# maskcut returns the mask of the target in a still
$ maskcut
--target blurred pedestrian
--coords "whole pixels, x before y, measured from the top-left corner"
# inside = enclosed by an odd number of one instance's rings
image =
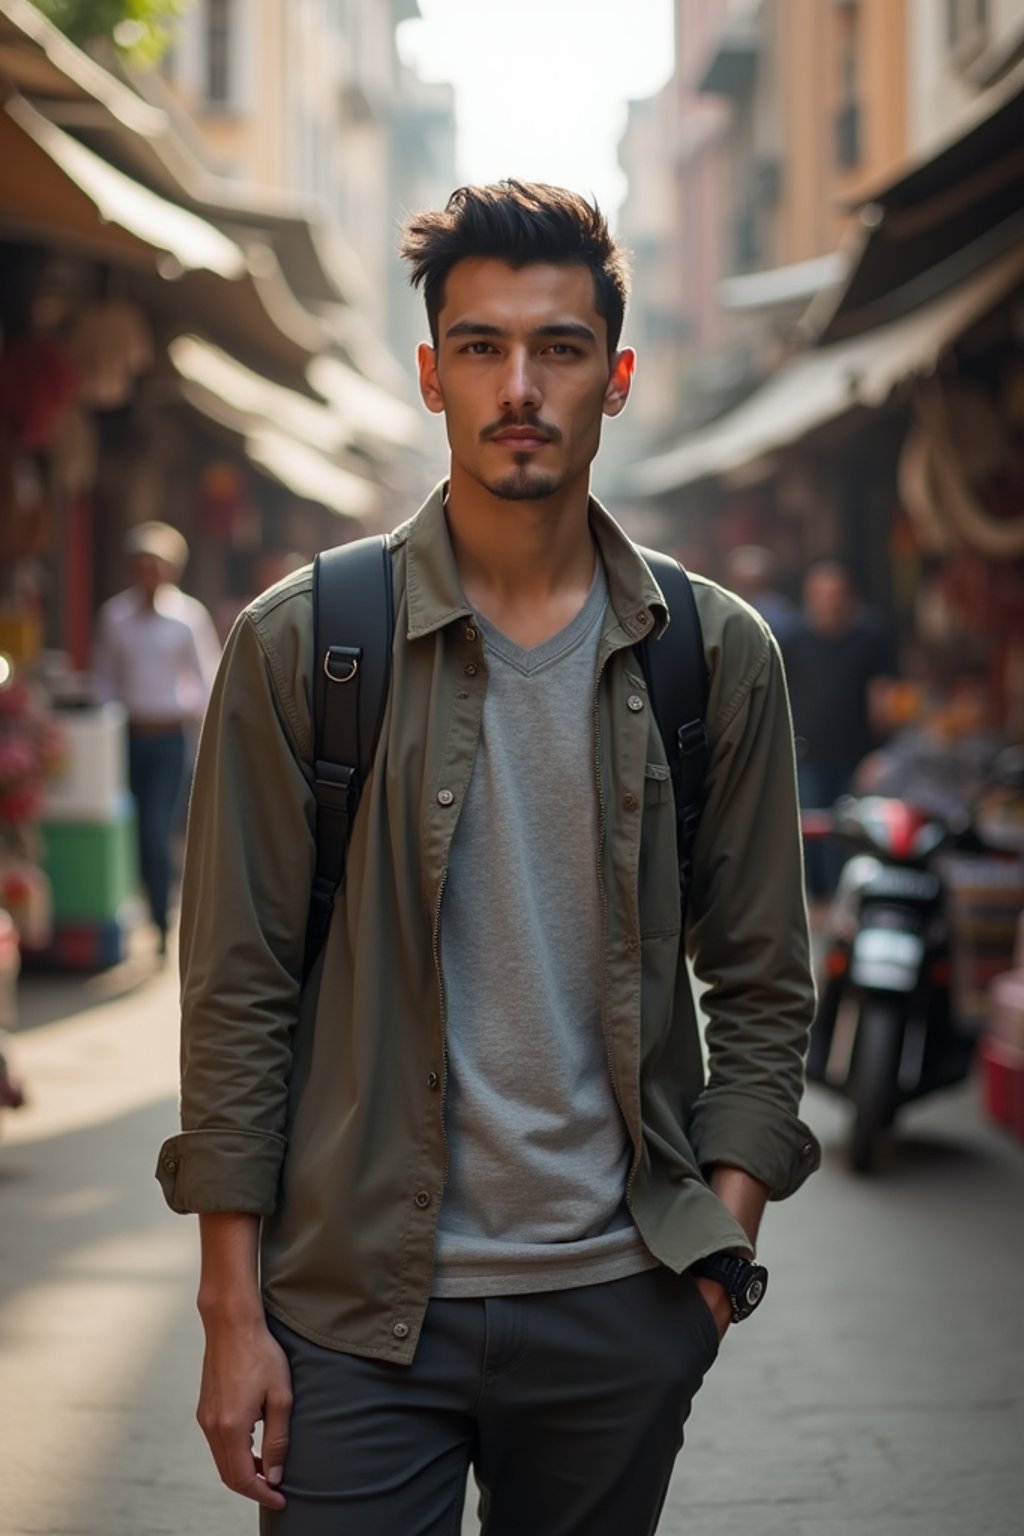
[[[742,545],[731,550],[726,559],[726,586],[746,601],[765,619],[775,636],[780,642],[803,626],[801,616],[795,604],[775,587],[776,573],[774,557],[768,549],[757,545]]]
[[[826,808],[851,790],[857,765],[885,738],[887,723],[886,694],[898,671],[893,640],[883,622],[860,604],[845,566],[832,559],[814,564],[806,575],[803,588],[803,625],[782,638],[797,749],[800,802],[803,807]],[[809,893],[819,900],[833,892],[842,862],[842,852],[830,844],[814,842],[807,847],[807,881]]]
[[[730,1324],[751,1314],[766,1286],[753,1252],[765,1200],[790,1195],[817,1164],[816,1142],[797,1116],[812,998],[790,727],[780,660],[764,623],[715,584],[693,580],[710,676],[707,794],[691,872],[689,936],[705,992],[711,1079],[706,1083],[683,942],[674,803],[667,760],[632,647],[665,626],[665,602],[642,555],[588,491],[603,418],[619,416],[629,395],[635,355],[619,345],[626,286],[623,262],[598,209],[566,190],[511,182],[456,192],[444,212],[418,215],[407,225],[404,252],[424,293],[432,341],[419,347],[421,396],[448,425],[451,475],[390,541],[397,611],[389,710],[358,813],[325,950],[303,984],[306,919],[314,864],[312,582],[307,568],[250,605],[231,635],[203,734],[191,811],[183,900],[183,1133],[164,1145],[157,1170],[173,1208],[201,1213],[200,1309],[207,1333],[199,1416],[224,1482],[261,1504],[264,1536],[417,1536],[458,1530],[471,1463],[491,1531],[548,1536],[645,1536],[654,1531],[691,1404]],[[264,1421],[260,1460],[251,1446],[256,1421]]]
[[[178,585],[190,554],[184,537],[168,524],[151,520],[130,529],[124,544],[132,586],[108,601],[100,610],[94,659],[94,688],[98,699],[121,701],[128,715],[129,785],[136,804],[140,869],[158,939],[159,954],[166,955],[172,875],[172,831],[186,768],[187,732],[202,719],[221,651],[211,617],[201,603],[183,593]]]

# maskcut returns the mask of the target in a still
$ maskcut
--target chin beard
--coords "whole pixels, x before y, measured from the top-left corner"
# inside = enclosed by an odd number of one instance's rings
[[[562,483],[559,478],[533,469],[525,465],[521,465],[498,480],[487,485],[487,490],[500,499],[511,501],[536,501],[545,499],[555,494]]]

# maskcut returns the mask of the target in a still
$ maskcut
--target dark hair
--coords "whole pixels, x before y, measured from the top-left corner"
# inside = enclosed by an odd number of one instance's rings
[[[618,348],[628,292],[627,259],[612,237],[605,217],[597,205],[566,189],[539,183],[525,183],[509,179],[488,186],[464,186],[453,192],[444,211],[413,214],[405,223],[399,255],[411,264],[410,280],[414,288],[422,285],[432,340],[437,346],[437,319],[444,302],[446,276],[456,263],[470,257],[496,258],[517,269],[533,263],[582,264],[590,269],[594,281],[596,309],[606,323],[610,353]]]

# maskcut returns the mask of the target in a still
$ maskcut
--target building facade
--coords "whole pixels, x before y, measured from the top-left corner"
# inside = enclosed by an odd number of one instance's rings
[[[656,400],[640,397],[643,425],[653,432],[699,424],[728,409],[779,363],[789,348],[795,323],[815,293],[840,278],[841,250],[863,189],[899,171],[911,151],[908,0],[675,0],[675,76],[656,101],[633,104],[621,152],[631,189],[623,210],[623,236],[636,250],[637,290],[654,293],[652,315],[641,315],[641,333],[655,351]],[[675,401],[665,384],[675,380]]]
[[[419,14],[416,0],[199,0],[184,16],[179,44],[165,66],[165,77],[219,172],[240,182],[278,192],[311,208],[342,233],[362,272],[362,316],[410,368],[409,339],[417,308],[402,284],[395,249],[400,214],[421,201],[445,197],[455,183],[454,96],[448,85],[427,85],[401,64],[394,39],[397,25]]]
[[[928,0],[909,0],[908,28],[909,84],[909,139],[915,155],[929,154],[940,144],[962,112],[1003,78],[1024,56],[1024,11],[1019,0],[950,0],[939,6]]]

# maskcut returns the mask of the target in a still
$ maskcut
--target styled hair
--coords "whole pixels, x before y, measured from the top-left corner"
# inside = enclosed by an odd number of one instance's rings
[[[439,313],[444,304],[446,277],[454,265],[466,258],[495,258],[517,269],[534,263],[581,264],[589,268],[594,282],[596,310],[606,322],[609,353],[618,349],[628,294],[628,269],[625,255],[615,242],[599,206],[564,188],[507,179],[491,185],[462,187],[453,192],[444,211],[416,213],[406,221],[399,253],[410,265],[410,283],[415,287],[422,286],[432,341],[437,346]]]

